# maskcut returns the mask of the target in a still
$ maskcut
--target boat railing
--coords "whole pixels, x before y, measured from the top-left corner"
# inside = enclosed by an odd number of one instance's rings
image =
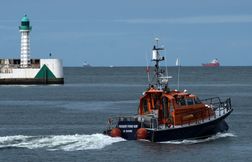
[[[133,122],[138,121],[138,120],[137,116],[115,116],[117,117],[112,117],[108,118],[107,124],[107,128],[108,130],[112,128],[117,126],[118,122],[129,121]]]
[[[211,120],[221,116],[224,115],[232,110],[231,99],[229,98],[223,101],[218,97],[212,97],[214,98],[210,98],[202,100],[200,101],[208,108],[206,109],[202,109],[195,111],[190,114],[196,118],[192,118],[194,119],[188,121],[183,119],[183,114],[181,117],[181,124],[182,126],[185,125],[197,124],[206,120]]]
[[[158,118],[153,114],[149,114],[147,115],[143,115],[127,116],[122,116],[112,117],[108,118],[107,126],[107,130],[109,130],[114,127],[118,127],[118,123],[123,122],[138,122],[140,125],[140,127],[146,127],[154,129],[157,129],[158,127]],[[148,117],[149,119],[149,120],[146,118],[144,117]]]
[[[222,100],[218,97],[214,97],[212,98],[205,99],[200,101],[205,104],[206,107],[210,108],[214,111],[216,112],[216,110],[219,114],[220,116],[221,114],[221,112],[225,113],[232,109],[231,100],[232,99],[228,98],[224,101],[220,101]]]
[[[209,104],[209,105],[214,104],[220,103],[221,101],[220,97],[211,97],[213,98],[209,98],[201,100],[200,100],[202,103]]]

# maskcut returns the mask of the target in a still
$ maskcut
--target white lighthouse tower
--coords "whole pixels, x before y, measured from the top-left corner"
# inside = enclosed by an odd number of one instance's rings
[[[20,65],[21,68],[25,68],[30,67],[31,63],[30,58],[30,41],[29,34],[32,28],[30,25],[29,19],[28,18],[26,14],[21,20],[21,26],[19,26],[19,30],[21,34],[21,42]]]

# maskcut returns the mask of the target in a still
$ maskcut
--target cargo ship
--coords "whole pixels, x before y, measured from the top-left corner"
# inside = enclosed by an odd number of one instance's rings
[[[137,114],[128,116],[108,117],[107,128],[103,133],[113,137],[121,137],[127,140],[147,140],[153,142],[158,142],[178,140],[191,139],[205,138],[218,133],[219,132],[226,132],[229,128],[225,120],[225,118],[229,116],[233,110],[231,104],[231,98],[220,99],[219,97],[214,97],[202,100],[197,96],[184,90],[175,89],[171,90],[168,84],[171,77],[166,75],[168,74],[160,67],[160,62],[166,59],[158,53],[165,48],[158,47],[158,40],[152,51],[152,60],[155,64],[153,70],[153,79],[139,100],[139,105],[137,109]]]
[[[32,27],[30,26],[30,22],[27,16],[28,15],[24,15],[21,20],[21,25],[19,26],[19,30],[21,34],[21,43],[20,58],[12,59],[4,58],[0,59],[0,84],[57,84],[63,84],[64,82],[63,67],[62,60],[53,58],[43,59],[30,59],[30,34]],[[50,56],[51,58],[51,53]]]
[[[209,63],[202,64],[203,67],[219,67],[220,65],[220,64],[217,58],[214,59]]]

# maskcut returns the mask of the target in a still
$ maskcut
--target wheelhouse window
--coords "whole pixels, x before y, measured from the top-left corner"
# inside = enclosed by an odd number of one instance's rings
[[[193,98],[187,98],[186,101],[187,101],[187,105],[193,105],[194,103]]]
[[[170,102],[169,107],[170,105],[169,110],[169,115],[171,115],[174,110],[174,107],[172,102]]]
[[[201,102],[199,98],[197,97],[195,97],[194,100],[195,104],[200,104]]]
[[[186,104],[186,102],[184,98],[180,98],[178,101],[179,105],[181,106],[185,106]]]
[[[186,97],[184,98],[180,98],[176,100],[178,105],[183,106],[188,106],[201,103],[199,99],[197,97],[195,98],[190,97]]]
[[[148,104],[147,99],[144,99],[143,102],[143,111],[144,113],[148,112]]]
[[[165,97],[163,97],[162,101],[163,107],[162,105],[163,109],[163,115],[164,117],[168,117],[168,99]]]

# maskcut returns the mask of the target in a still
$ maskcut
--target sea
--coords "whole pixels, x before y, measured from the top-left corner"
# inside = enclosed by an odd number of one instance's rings
[[[181,67],[178,86],[178,67],[168,67],[168,72],[173,78],[169,80],[169,85],[171,89],[187,90],[188,93],[196,94],[201,99],[218,96],[224,99],[230,97],[234,111],[226,120],[229,126],[229,131],[224,133],[217,134],[205,139],[194,140],[169,141],[158,143],[154,143],[146,141],[127,141],[121,138],[114,138],[101,134],[106,129],[108,117],[137,114],[139,98],[149,85],[148,78],[145,67],[92,67],[88,68],[76,67],[64,67],[65,85],[0,85],[0,161],[7,162],[85,162],[108,161],[131,162],[184,161],[188,162],[237,161],[252,161],[252,67],[219,67],[215,68],[201,67]]]

